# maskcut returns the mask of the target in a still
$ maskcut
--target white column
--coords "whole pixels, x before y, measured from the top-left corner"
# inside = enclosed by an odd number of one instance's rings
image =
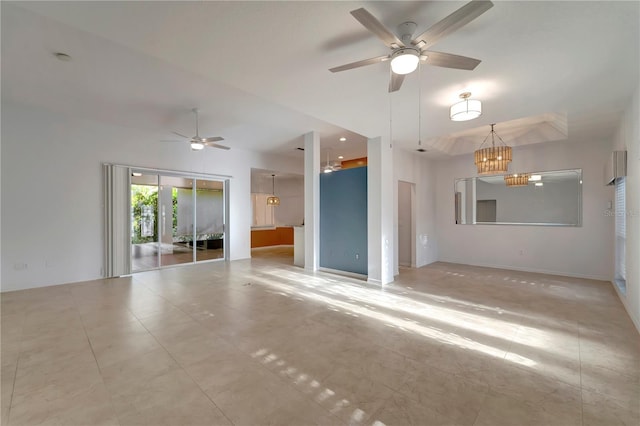
[[[388,138],[377,137],[368,140],[368,163],[367,178],[368,204],[367,208],[368,232],[368,281],[383,284],[393,282],[394,278],[393,272],[394,258],[394,221],[393,152],[390,146]]]
[[[312,271],[318,270],[319,262],[320,190],[320,140],[318,132],[310,132],[304,135],[304,223],[305,269]]]

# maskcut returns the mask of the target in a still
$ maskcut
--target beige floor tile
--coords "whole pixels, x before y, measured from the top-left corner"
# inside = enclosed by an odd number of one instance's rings
[[[115,363],[101,369],[101,375],[106,387],[113,396],[126,395],[134,395],[144,390],[149,382],[156,378],[179,368],[179,366],[164,348],[159,348],[144,354]]]
[[[640,339],[610,283],[580,279],[441,263],[418,269],[404,268],[395,283],[383,289],[358,280],[319,272],[312,275],[265,249],[269,256],[228,263],[213,263],[141,273],[130,277],[0,294],[2,366],[2,424],[108,424],[189,425],[214,424],[259,425],[352,424],[385,425],[506,425],[510,426],[639,425],[640,410]]]
[[[637,426],[640,422],[640,403],[637,399],[634,406],[630,407],[628,401],[618,401],[603,394],[586,390],[582,390],[583,412],[583,426]]]
[[[246,373],[241,375],[221,388],[215,386],[205,391],[211,399],[234,424],[244,425],[259,424],[266,418],[277,410],[285,408],[306,400],[302,395],[289,385],[271,372],[259,366],[247,368]]]
[[[78,388],[71,391],[62,391],[54,385],[48,386],[37,391],[23,396],[13,398],[9,421],[11,425],[42,425],[46,424],[57,425],[118,425],[117,420],[111,400],[103,384],[99,383],[86,388]]]
[[[345,368],[339,367],[332,374],[320,382],[322,391],[318,390],[314,395],[310,395],[316,402],[345,423],[356,424],[367,424],[371,416],[390,398],[394,391],[390,388],[366,376],[361,376]]]
[[[485,384],[474,383],[461,377],[432,368],[422,373],[411,377],[399,388],[402,394],[431,409],[445,417],[450,419],[456,424],[473,424],[484,401],[489,386]]]
[[[378,426],[382,423],[387,426],[441,426],[455,424],[452,420],[443,416],[432,409],[407,397],[400,395],[393,395],[370,419],[370,424]]]

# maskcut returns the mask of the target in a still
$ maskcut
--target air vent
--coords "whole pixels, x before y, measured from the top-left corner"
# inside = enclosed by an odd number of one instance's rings
[[[604,174],[604,181],[605,185],[611,185],[615,184],[617,178],[626,176],[626,165],[627,151],[613,151],[605,165]]]

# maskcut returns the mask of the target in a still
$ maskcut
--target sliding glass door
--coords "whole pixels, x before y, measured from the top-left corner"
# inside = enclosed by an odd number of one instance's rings
[[[150,174],[132,169],[131,178],[131,258],[132,272],[154,269],[159,267],[225,258],[225,217],[226,205],[225,182],[221,180],[193,178],[186,175],[164,173]]]

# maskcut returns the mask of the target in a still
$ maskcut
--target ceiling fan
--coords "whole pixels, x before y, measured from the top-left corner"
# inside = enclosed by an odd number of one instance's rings
[[[442,39],[478,17],[493,6],[492,1],[478,0],[473,0],[432,26],[421,34],[414,38],[412,38],[418,24],[411,22],[404,22],[399,27],[399,37],[390,31],[376,18],[364,8],[351,11],[352,15],[366,28],[379,38],[392,50],[390,54],[363,60],[336,67],[330,69],[331,72],[338,72],[386,61],[391,60],[391,73],[389,87],[389,92],[394,92],[400,89],[405,75],[413,72],[421,61],[427,64],[443,67],[466,70],[473,70],[481,61],[477,59],[456,55],[428,50],[432,46]]]
[[[224,140],[224,138],[216,136],[217,137],[211,137],[203,138],[199,136],[198,114],[199,110],[197,108],[193,108],[192,111],[195,115],[195,122],[196,126],[195,132],[195,136],[189,137],[180,133],[173,131],[172,133],[188,140],[190,144],[192,150],[198,151],[204,149],[205,146],[207,146],[220,149],[229,150],[230,148],[226,146],[215,143]],[[165,141],[168,142],[183,142],[181,141]]]

